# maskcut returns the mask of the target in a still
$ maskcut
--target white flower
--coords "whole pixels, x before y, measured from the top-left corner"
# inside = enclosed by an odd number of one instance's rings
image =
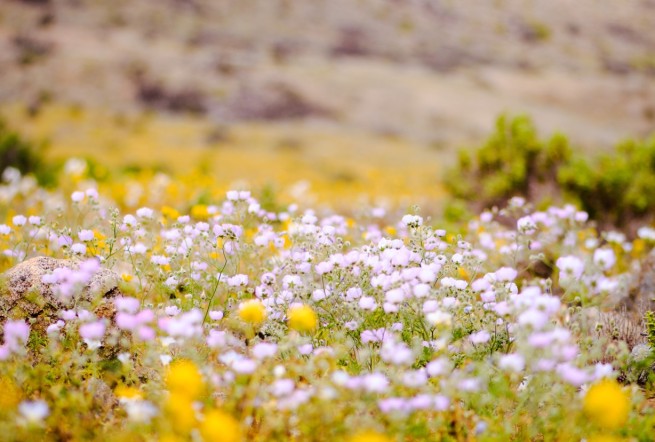
[[[511,354],[507,354],[500,357],[499,363],[499,367],[505,370],[509,371],[518,372],[522,371],[525,367],[525,359],[522,355],[515,353]]]
[[[423,218],[419,216],[407,214],[408,215],[404,215],[402,219],[402,223],[406,226],[412,228],[410,227],[416,228],[422,225],[423,223]]]
[[[521,233],[528,235],[530,235],[534,233],[537,227],[534,219],[530,216],[526,216],[521,218],[517,221],[517,230]]]
[[[86,254],[86,245],[80,243],[76,243],[72,245],[71,249],[74,253],[84,255],[82,254]]]
[[[389,381],[385,375],[381,373],[376,372],[363,376],[362,380],[364,389],[369,392],[380,393],[384,393],[388,389],[389,385]]]
[[[255,358],[259,360],[272,357],[277,353],[277,344],[271,343],[262,342],[255,345],[252,349],[252,354]]]
[[[452,321],[452,316],[448,313],[441,311],[437,310],[426,315],[426,318],[429,323],[433,325],[445,325],[449,326]]]
[[[79,239],[82,241],[89,241],[93,240],[95,235],[93,231],[91,230],[81,230],[78,234]]]
[[[375,302],[375,298],[367,296],[363,296],[365,297],[360,298],[358,304],[361,309],[366,310],[374,311],[377,307],[377,303]]]
[[[502,267],[495,272],[496,278],[499,281],[514,281],[519,273],[514,268],[508,267]]]
[[[12,218],[12,223],[17,226],[23,226],[27,222],[27,218],[25,216],[21,215],[17,215]]]
[[[277,397],[286,396],[290,395],[294,390],[295,386],[294,382],[290,379],[281,379],[277,380],[271,385],[270,389],[272,395]]]
[[[469,335],[469,340],[474,344],[480,344],[485,343],[489,341],[491,336],[490,335],[486,330],[482,330],[480,331]]]
[[[123,219],[123,223],[128,226],[133,226],[137,225],[137,218],[130,214],[126,215],[125,215]]]
[[[579,279],[582,275],[584,271],[584,263],[578,257],[569,255],[570,256],[564,256],[557,259],[556,264],[560,272],[560,279],[566,279],[564,280],[575,279]]]
[[[128,400],[123,403],[127,414],[130,421],[141,423],[149,423],[158,413],[158,408],[150,402],[145,400]]]
[[[81,191],[76,191],[71,194],[71,200],[76,203],[78,203],[84,200],[85,196],[85,193]]]
[[[638,229],[637,234],[639,238],[650,241],[655,241],[655,229],[653,228],[644,226]]]
[[[146,207],[142,207],[137,210],[136,213],[139,218],[143,218],[148,219],[152,218],[154,213],[152,209]]]
[[[605,248],[605,249],[602,248],[595,250],[593,258],[594,263],[599,266],[604,270],[608,270],[613,267],[616,262],[616,257],[614,251],[610,249]]]
[[[19,407],[19,411],[23,419],[29,424],[40,424],[48,416],[50,412],[48,404],[42,400],[36,400],[32,401],[24,401],[20,403]]]

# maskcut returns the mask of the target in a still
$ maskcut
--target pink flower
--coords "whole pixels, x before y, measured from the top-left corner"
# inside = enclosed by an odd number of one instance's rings
[[[86,340],[100,340],[104,336],[106,328],[104,322],[99,321],[80,325],[79,332],[81,337]]]
[[[116,323],[118,327],[123,330],[133,330],[140,324],[136,316],[126,313],[121,312],[116,314]]]
[[[18,351],[26,345],[29,335],[30,330],[28,324],[22,321],[7,321],[4,327],[5,346],[12,352]]]
[[[138,299],[131,297],[119,297],[114,300],[115,307],[116,305],[117,310],[126,312],[131,313],[135,313],[139,310],[140,302]]]
[[[150,327],[146,326],[141,326],[143,327],[139,327],[137,334],[139,338],[140,339],[144,341],[153,341],[156,335],[154,329]]]

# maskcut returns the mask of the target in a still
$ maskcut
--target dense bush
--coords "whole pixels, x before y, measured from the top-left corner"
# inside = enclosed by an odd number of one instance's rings
[[[483,146],[473,152],[466,150],[460,151],[458,165],[447,174],[446,186],[456,198],[467,200],[476,209],[502,204],[514,196],[522,196],[534,202],[548,203],[566,201],[575,202],[603,227],[629,228],[636,221],[642,222],[651,220],[655,211],[655,138],[648,141],[627,141],[619,144],[614,151],[595,158],[590,158],[572,149],[565,135],[556,134],[546,140],[540,138],[530,118],[523,116],[510,119],[502,115],[497,121],[496,129]]]

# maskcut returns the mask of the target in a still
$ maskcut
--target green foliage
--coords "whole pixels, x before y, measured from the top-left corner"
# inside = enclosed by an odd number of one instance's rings
[[[0,119],[0,173],[4,172],[5,168],[12,167],[17,169],[23,174],[34,174],[41,185],[54,185],[55,177],[54,171],[43,162],[42,156],[40,151],[44,146],[38,147],[34,144],[23,138],[15,131],[10,128],[4,120]]]
[[[594,218],[614,226],[626,226],[631,221],[650,217],[655,211],[655,139],[640,142],[631,140],[619,144],[613,153],[604,155],[593,161],[587,161],[580,158],[562,167],[558,176],[558,182],[567,193],[579,202],[582,207]]]
[[[644,321],[646,326],[648,342],[651,348],[655,348],[655,312],[651,311],[647,311],[644,316]]]
[[[557,169],[561,164],[570,160],[572,152],[565,136],[557,134],[547,141],[540,140],[533,124],[528,117],[522,116],[509,120],[504,116],[500,116],[496,123],[496,129],[484,145],[472,154],[464,151],[460,153],[458,166],[447,175],[446,186],[457,197],[469,200],[475,198],[487,205],[498,204],[515,195],[530,197],[534,183],[552,181],[557,175]]]
[[[455,197],[474,203],[480,208],[501,205],[513,196],[522,196],[535,203],[546,200],[550,203],[563,200],[576,203],[604,226],[625,227],[633,220],[649,219],[655,212],[655,138],[648,141],[626,141],[618,145],[614,151],[591,159],[573,151],[565,135],[557,134],[546,140],[540,139],[534,126],[529,118],[522,116],[508,120],[504,115],[497,120],[496,129],[483,146],[472,152],[461,151],[457,166],[447,174],[446,186]]]

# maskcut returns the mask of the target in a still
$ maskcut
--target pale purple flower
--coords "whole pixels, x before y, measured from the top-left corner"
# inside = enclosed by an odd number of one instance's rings
[[[426,366],[426,372],[430,377],[434,377],[441,376],[447,373],[450,369],[451,365],[448,359],[444,357],[442,357],[429,362]]]
[[[78,203],[84,200],[85,196],[85,193],[81,191],[74,191],[71,195],[71,199],[74,203]]]
[[[508,267],[502,267],[495,272],[496,277],[498,281],[509,282],[514,281],[519,273],[514,268]]]
[[[84,324],[79,327],[79,332],[81,337],[86,340],[96,341],[102,339],[105,333],[106,327],[103,321],[98,321]]]
[[[463,391],[470,392],[474,392],[479,390],[480,388],[480,380],[476,378],[469,378],[461,380],[458,384],[458,387]]]
[[[375,302],[375,298],[367,296],[363,296],[359,301],[358,304],[361,309],[366,310],[374,311],[377,307],[377,303]]]
[[[36,425],[40,425],[43,421],[50,413],[49,406],[45,401],[41,400],[35,400],[33,401],[22,401],[19,405],[18,409],[21,416],[27,424]]]
[[[578,368],[567,363],[563,363],[558,365],[556,369],[557,374],[566,382],[574,386],[578,387],[590,380],[590,376],[584,371]]]
[[[136,218],[136,217],[130,214],[126,214],[123,219],[123,223],[127,226],[136,226],[138,222]]]
[[[489,341],[491,336],[486,330],[482,330],[477,332],[476,332],[469,335],[469,339],[471,343],[476,344],[481,344],[485,343]]]
[[[363,388],[369,392],[376,393],[383,393],[388,390],[389,384],[389,380],[384,374],[377,372],[369,374],[362,376],[362,382]]]
[[[85,242],[93,240],[95,236],[94,232],[91,230],[82,230],[78,233],[78,237],[80,240]]]
[[[276,397],[288,396],[294,391],[295,387],[295,383],[290,379],[279,379],[271,384],[270,389],[272,395]]]
[[[556,264],[560,272],[560,280],[575,280],[579,279],[584,271],[584,263],[579,258],[575,256],[570,255],[568,256],[564,256],[557,259]]]
[[[217,321],[222,319],[224,315],[223,311],[219,311],[213,310],[209,312],[209,316],[211,320]]]
[[[125,296],[120,296],[114,300],[114,305],[116,306],[116,310],[121,311],[119,312],[136,313],[139,309],[141,303],[138,299]]]
[[[206,340],[207,344],[210,348],[216,348],[225,347],[227,344],[227,332],[214,329],[211,329],[208,336]]]
[[[521,372],[525,367],[525,358],[521,355],[517,353],[513,353],[500,356],[499,363],[498,362],[499,367],[505,370],[515,372]]]
[[[394,397],[379,400],[378,403],[379,410],[386,414],[393,412],[404,412],[409,411],[407,402],[404,398]]]
[[[153,328],[146,326],[142,326],[138,328],[137,333],[138,338],[143,341],[151,341],[155,339],[156,335],[155,331]]]
[[[139,208],[136,212],[136,215],[140,218],[150,219],[152,218],[154,214],[153,210],[147,207],[141,207],[143,208]]]
[[[136,316],[128,313],[122,312],[118,312],[115,318],[117,327],[123,330],[133,330],[140,324]]]
[[[243,374],[253,374],[257,367],[257,363],[253,360],[245,358],[241,358],[232,362],[231,367],[236,373]]]
[[[9,352],[17,352],[24,348],[28,341],[30,330],[29,325],[23,321],[19,320],[8,320],[4,326],[4,334],[5,346]]]
[[[613,250],[608,248],[601,248],[594,251],[593,259],[594,263],[600,267],[604,270],[608,270],[612,268],[616,262],[616,256]]]
[[[404,373],[402,379],[403,384],[408,387],[415,388],[421,387],[427,383],[428,377],[425,370],[411,370]]]
[[[260,360],[262,359],[274,357],[276,355],[278,347],[277,344],[271,343],[262,342],[255,345],[252,349],[252,354],[255,358]]]

